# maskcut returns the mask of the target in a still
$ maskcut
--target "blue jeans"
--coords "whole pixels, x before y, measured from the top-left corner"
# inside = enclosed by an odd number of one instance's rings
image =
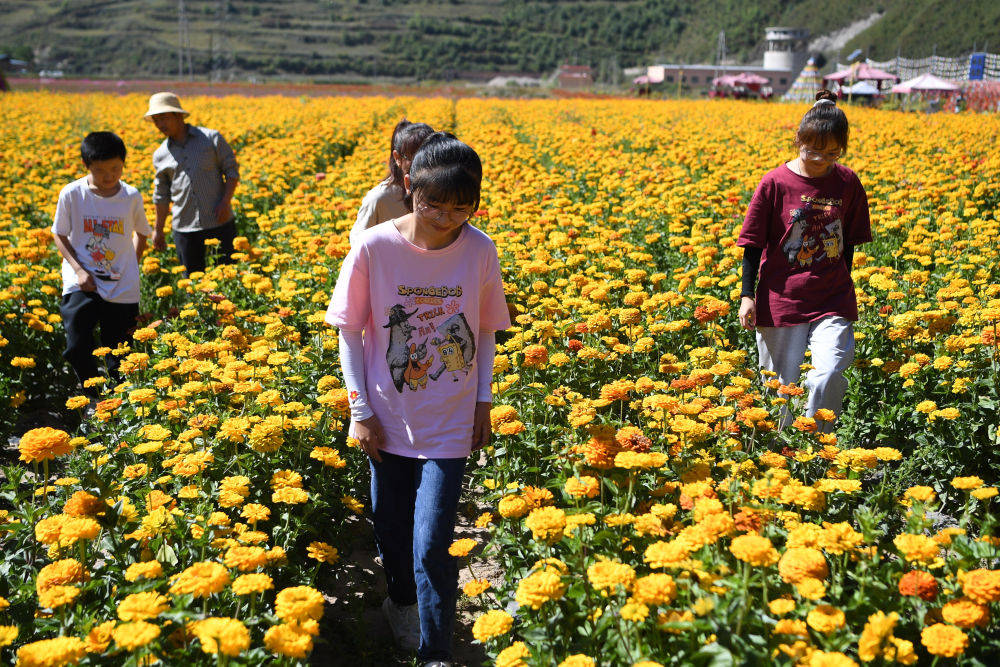
[[[371,490],[376,542],[386,575],[389,598],[398,605],[418,604],[421,637],[417,656],[423,660],[450,660],[450,647],[457,600],[458,562],[448,552],[453,536],[466,459],[416,459],[381,452],[382,462],[370,461],[372,475]]]

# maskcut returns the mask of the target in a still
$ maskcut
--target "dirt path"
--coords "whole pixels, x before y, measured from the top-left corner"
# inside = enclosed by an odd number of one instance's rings
[[[381,605],[386,595],[385,580],[376,556],[374,538],[368,521],[359,519],[352,524],[348,541],[343,546],[342,553],[348,553],[336,566],[339,571],[336,584],[324,591],[328,603],[323,622],[322,642],[317,642],[310,664],[320,667],[340,665],[362,667],[416,665],[420,664],[412,654],[394,648],[390,629],[381,612]],[[453,664],[469,667],[490,664],[482,646],[475,643],[471,632],[473,623],[481,611],[480,605],[460,592],[453,644]],[[455,539],[470,537],[484,543],[486,531],[474,526],[475,518],[486,509],[471,501],[465,501],[460,512]],[[476,578],[487,578],[497,587],[503,572],[496,564],[478,562],[474,565]],[[459,589],[473,577],[468,567],[463,566],[459,574]]]

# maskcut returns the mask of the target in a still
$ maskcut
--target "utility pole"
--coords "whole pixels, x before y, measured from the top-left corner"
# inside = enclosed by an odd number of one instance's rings
[[[228,12],[229,4],[228,0],[218,0],[216,11],[216,26],[211,36],[212,54],[212,64],[211,81],[218,81],[230,79],[233,58],[229,48],[228,31]]]
[[[193,69],[191,60],[189,27],[184,0],[178,0],[178,77],[183,79],[185,71],[185,60],[187,66],[188,76],[193,79]]]

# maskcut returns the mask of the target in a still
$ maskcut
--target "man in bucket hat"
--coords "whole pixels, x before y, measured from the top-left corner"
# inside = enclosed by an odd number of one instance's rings
[[[172,214],[172,231],[179,259],[185,268],[185,275],[205,269],[206,239],[218,240],[217,262],[230,263],[236,231],[231,202],[239,178],[238,167],[234,152],[218,131],[188,124],[184,119],[189,113],[183,109],[177,96],[170,92],[159,92],[150,97],[148,110],[145,115],[166,138],[154,153],[155,187],[154,198],[156,217],[152,238],[154,249],[165,250],[164,224],[169,210]]]

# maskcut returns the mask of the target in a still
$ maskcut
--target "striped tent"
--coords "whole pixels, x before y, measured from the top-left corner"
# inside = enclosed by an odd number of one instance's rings
[[[787,101],[804,102],[810,102],[814,101],[816,92],[821,88],[822,82],[822,77],[819,72],[819,68],[815,63],[814,59],[810,58],[800,74],[783,96],[783,100]]]

